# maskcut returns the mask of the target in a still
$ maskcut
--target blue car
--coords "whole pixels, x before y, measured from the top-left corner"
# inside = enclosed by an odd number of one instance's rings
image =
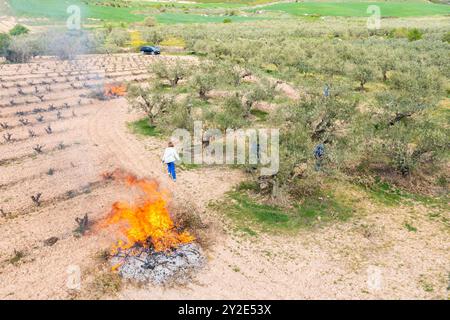
[[[159,55],[160,53],[160,48],[155,46],[144,46],[140,48],[140,51],[144,53],[144,54],[153,55]]]

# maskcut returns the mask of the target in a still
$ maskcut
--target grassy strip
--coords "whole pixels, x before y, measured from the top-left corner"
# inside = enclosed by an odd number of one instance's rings
[[[238,191],[233,191],[228,194],[228,199],[212,206],[231,217],[236,224],[237,229],[254,236],[258,231],[267,232],[291,232],[306,227],[312,227],[321,223],[332,221],[343,221],[352,216],[353,209],[339,199],[334,194],[328,193],[310,197],[288,209],[261,203],[242,190],[247,189],[253,189],[251,185],[240,186]]]
[[[129,130],[133,133],[145,136],[158,136],[161,134],[156,127],[152,126],[149,125],[148,120],[149,119],[145,118],[140,120],[128,123],[127,126]]]
[[[412,205],[416,203],[419,203],[427,206],[433,208],[450,210],[448,196],[438,197],[433,197],[410,193],[397,188],[393,186],[386,182],[383,182],[378,179],[376,183],[372,186],[367,189],[371,198],[382,204],[390,206],[394,206],[404,204]]]
[[[167,10],[174,9],[178,11],[183,8],[192,8],[193,10],[212,9],[230,9],[240,7],[244,4],[234,3],[198,3],[186,4],[174,3],[134,2],[132,6],[126,7],[101,6],[94,3],[85,3],[79,0],[74,0],[69,3],[58,0],[8,0],[12,11],[14,15],[23,17],[42,18],[46,18],[56,21],[65,21],[70,15],[66,9],[71,5],[75,5],[80,8],[82,21],[89,24],[89,20],[97,20],[111,22],[131,23],[143,21],[150,14],[144,12],[147,10],[153,11],[159,8],[164,8]],[[201,15],[200,12],[194,13],[174,12],[158,13],[155,16],[158,22],[164,24],[187,23],[215,23],[222,22],[226,18],[234,22],[248,21],[262,18],[258,17],[233,16],[227,17],[216,15]]]

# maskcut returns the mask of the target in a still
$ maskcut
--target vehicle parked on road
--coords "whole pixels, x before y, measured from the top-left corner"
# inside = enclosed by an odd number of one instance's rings
[[[160,53],[160,48],[155,46],[144,46],[140,48],[140,51],[144,53],[144,54],[151,55],[159,55]]]

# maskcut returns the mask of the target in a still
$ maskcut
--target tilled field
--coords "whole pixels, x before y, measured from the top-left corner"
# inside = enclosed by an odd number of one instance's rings
[[[3,218],[10,218],[32,213],[56,202],[63,202],[69,199],[86,194],[97,189],[106,187],[99,177],[100,161],[88,134],[87,127],[100,102],[85,97],[94,86],[112,82],[141,81],[148,79],[149,73],[147,69],[153,58],[139,55],[118,55],[116,56],[87,56],[82,59],[69,62],[60,62],[50,58],[41,58],[27,64],[1,66],[0,90],[0,121],[1,125],[0,160],[1,169],[0,186],[2,193],[2,206]],[[33,201],[31,197],[41,193],[40,204]],[[63,181],[54,182],[61,176]]]

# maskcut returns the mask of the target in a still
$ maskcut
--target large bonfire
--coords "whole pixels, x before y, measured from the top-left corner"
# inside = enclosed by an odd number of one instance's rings
[[[111,211],[104,223],[107,225],[119,225],[121,232],[126,238],[118,242],[115,251],[128,249],[137,245],[146,248],[150,248],[157,252],[165,251],[176,248],[182,244],[191,243],[195,238],[186,231],[178,232],[168,210],[168,203],[169,195],[166,190],[160,190],[159,185],[157,181],[145,179],[139,179],[131,175],[125,175],[124,179],[128,186],[137,187],[143,194],[135,205],[121,201],[114,203]]]
[[[112,262],[114,270],[118,270],[123,277],[143,281],[162,283],[180,273],[185,274],[187,270],[203,265],[203,260],[198,247],[192,242],[196,239],[188,232],[180,230],[175,224],[168,209],[169,197],[169,192],[161,188],[157,181],[144,178],[140,179],[133,175],[117,171],[113,175],[115,180],[125,182],[126,185],[139,191],[139,195],[134,203],[119,201],[114,203],[109,214],[101,223],[101,228],[117,226],[121,237],[112,248]]]

